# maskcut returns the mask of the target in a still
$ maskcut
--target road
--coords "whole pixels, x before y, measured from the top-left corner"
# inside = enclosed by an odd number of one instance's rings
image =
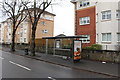
[[[78,70],[66,67],[65,67],[58,65],[52,64],[45,62],[32,59],[24,57],[9,53],[10,52],[5,52],[0,50],[0,75],[2,71],[2,78],[52,78],[50,77],[55,78],[110,78],[110,76],[103,75],[101,74],[97,74],[89,72]]]

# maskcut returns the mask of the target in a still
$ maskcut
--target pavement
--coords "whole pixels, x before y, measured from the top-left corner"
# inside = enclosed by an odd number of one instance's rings
[[[81,59],[80,62],[76,63],[73,63],[72,59],[64,59],[64,58],[60,56],[47,54],[43,53],[36,52],[36,56],[33,56],[35,57],[29,55],[25,55],[25,52],[22,50],[16,50],[14,53],[14,54],[26,57],[31,58],[42,61],[58,65],[71,68],[75,69],[80,70],[91,72],[99,74],[108,75],[108,76],[119,77],[120,79],[119,70],[119,64],[117,63],[111,63],[103,62],[88,60]],[[8,51],[9,53],[10,49],[8,48],[2,48],[2,50],[7,52]]]

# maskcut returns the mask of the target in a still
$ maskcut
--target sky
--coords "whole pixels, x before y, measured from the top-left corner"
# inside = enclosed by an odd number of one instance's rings
[[[48,9],[48,11],[49,11],[56,15],[54,19],[54,36],[61,34],[64,34],[68,36],[73,35],[74,35],[74,5],[69,1],[71,0],[66,0],[58,1],[56,0],[55,5],[54,4],[51,9],[51,5]],[[3,19],[4,21],[3,17],[1,18],[0,16],[0,23]]]
[[[55,36],[59,34],[64,34],[68,36],[73,35],[74,35],[74,5],[69,1],[71,0],[68,0],[64,1],[66,0],[62,1],[61,0],[60,5],[56,5],[55,8],[53,5],[53,13],[56,14],[55,18],[54,22],[55,20],[54,29],[54,34]]]

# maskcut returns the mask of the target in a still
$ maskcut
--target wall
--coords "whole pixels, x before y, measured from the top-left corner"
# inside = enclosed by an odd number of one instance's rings
[[[120,51],[112,51],[98,50],[83,50],[82,55],[83,59],[88,59],[92,60],[101,61],[111,62],[120,63]]]
[[[115,50],[116,48],[114,47],[118,44],[117,41],[117,32],[119,32],[118,29],[119,26],[117,25],[119,24],[118,21],[120,21],[116,19],[116,10],[118,10],[118,4],[117,0],[116,1],[112,0],[114,1],[106,1],[106,2],[102,0],[103,1],[100,0],[99,1],[96,5],[96,14],[98,14],[98,22],[96,24],[96,34],[98,34],[98,44],[102,44],[103,46],[104,47],[106,44],[108,46],[107,50]],[[104,11],[108,11],[106,10],[111,10],[111,20],[103,20],[105,21],[102,20],[102,16],[101,12]],[[110,42],[102,42],[102,33],[113,33],[111,34],[112,38],[111,37],[112,41]],[[102,48],[104,49],[106,48],[104,48]]]
[[[91,46],[91,45],[96,43],[96,23],[95,25],[96,19],[95,21],[96,17],[95,14],[96,16],[95,11],[95,6],[93,6],[91,7],[79,10],[76,11],[76,19],[77,17],[76,22],[76,35],[90,35],[90,43],[85,43],[84,42],[83,47],[90,46]],[[90,24],[84,25],[80,25],[79,20],[81,17],[88,17],[86,16],[90,16]]]
[[[54,21],[50,20],[41,19],[40,21],[39,19],[38,25],[36,31],[36,38],[49,37],[53,37],[54,31]],[[42,33],[42,30],[48,30],[48,33]],[[42,25],[41,22],[45,22],[45,25]]]

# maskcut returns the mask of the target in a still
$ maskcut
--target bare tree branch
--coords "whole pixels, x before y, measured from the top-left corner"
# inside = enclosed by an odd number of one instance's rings
[[[5,13],[10,14],[10,16],[13,16],[11,12],[9,11],[11,10],[7,10],[5,7],[4,3],[3,2],[3,6],[2,6],[5,11]]]
[[[24,3],[22,3],[26,8],[25,12],[26,10],[28,14],[30,19],[31,24],[33,25],[32,14],[31,16],[32,13],[29,9],[27,5]]]

